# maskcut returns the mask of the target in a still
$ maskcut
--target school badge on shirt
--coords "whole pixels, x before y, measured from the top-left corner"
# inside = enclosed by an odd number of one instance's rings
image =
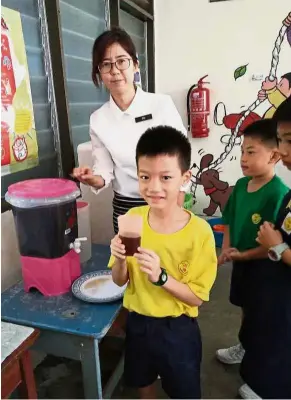
[[[178,265],[178,269],[181,274],[185,276],[186,275],[187,275],[189,268],[190,265],[189,262],[185,261],[183,261]]]
[[[291,212],[289,212],[286,216],[283,222],[282,227],[281,227],[283,231],[287,233],[289,236],[291,233]]]
[[[254,224],[259,224],[261,222],[262,218],[260,215],[261,214],[256,213],[254,214],[253,214],[251,218],[252,218],[253,225]]]

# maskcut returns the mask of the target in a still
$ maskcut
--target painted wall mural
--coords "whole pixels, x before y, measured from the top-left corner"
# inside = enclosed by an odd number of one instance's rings
[[[235,113],[227,114],[227,105],[222,101],[218,102],[214,109],[213,119],[215,125],[224,127],[224,132],[221,136],[220,141],[222,148],[221,152],[215,160],[214,154],[208,153],[201,148],[197,154],[201,157],[199,166],[196,162],[192,166],[192,180],[191,191],[194,198],[194,202],[197,201],[196,196],[196,191],[198,186],[202,186],[204,190],[204,194],[209,198],[209,204],[202,212],[208,216],[211,216],[218,211],[222,211],[234,187],[227,182],[220,179],[220,174],[223,170],[223,164],[226,159],[237,162],[237,158],[233,153],[234,148],[241,145],[243,132],[244,129],[253,122],[265,118],[271,118],[277,107],[291,95],[291,64],[290,70],[285,72],[281,77],[277,77],[277,70],[280,60],[280,53],[282,45],[289,46],[291,56],[291,10],[284,20],[275,39],[274,46],[271,57],[271,65],[269,73],[263,81],[261,87],[254,95],[256,99],[249,107],[243,106]],[[236,81],[248,73],[249,62],[234,69],[233,78]],[[262,102],[269,102],[269,107],[263,114],[256,110]],[[229,133],[225,134],[226,129]]]

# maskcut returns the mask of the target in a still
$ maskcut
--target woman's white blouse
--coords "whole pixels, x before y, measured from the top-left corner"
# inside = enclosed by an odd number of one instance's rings
[[[113,190],[124,196],[131,197],[140,197],[139,193],[136,169],[135,155],[137,143],[142,134],[149,128],[160,125],[166,125],[174,127],[187,135],[186,131],[181,118],[170,96],[169,95],[149,93],[137,88],[136,94],[129,108],[125,111],[121,111],[112,98],[90,116],[90,133],[92,144],[93,172],[96,175],[101,175],[105,182],[105,188],[112,182]],[[150,118],[136,123],[136,118],[152,115]],[[98,190],[93,189],[98,194]]]

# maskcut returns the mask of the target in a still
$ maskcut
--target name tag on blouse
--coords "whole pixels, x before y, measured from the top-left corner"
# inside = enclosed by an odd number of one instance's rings
[[[149,114],[145,115],[138,117],[135,118],[135,122],[137,123],[149,120],[153,118],[152,115],[153,114]]]

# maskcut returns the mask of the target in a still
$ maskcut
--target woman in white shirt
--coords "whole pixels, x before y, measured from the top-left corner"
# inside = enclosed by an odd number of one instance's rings
[[[90,116],[90,133],[92,144],[93,168],[85,167],[74,168],[73,176],[83,183],[91,186],[93,191],[97,193],[106,187],[112,182],[114,192],[113,207],[113,217],[114,231],[118,232],[117,217],[125,213],[131,208],[145,204],[139,193],[135,156],[136,146],[140,137],[148,128],[159,125],[169,125],[187,134],[180,117],[170,96],[145,92],[134,84],[134,75],[138,70],[137,52],[130,36],[123,30],[119,28],[114,28],[101,34],[95,41],[93,48],[92,77],[94,84],[98,87],[103,83],[110,93],[110,99]]]

